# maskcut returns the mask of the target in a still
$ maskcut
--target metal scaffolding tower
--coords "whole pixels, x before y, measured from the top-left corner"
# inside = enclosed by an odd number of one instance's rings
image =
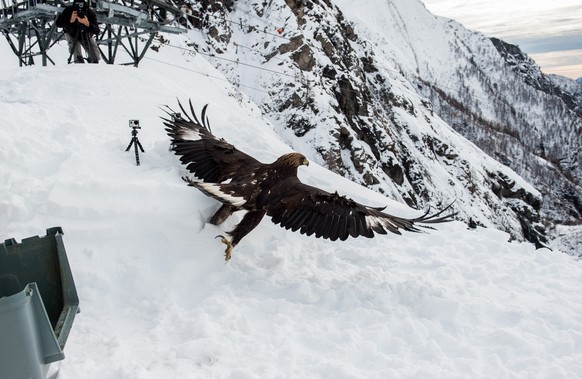
[[[109,1],[99,0],[93,6],[102,32],[96,37],[101,56],[106,63],[113,64],[121,47],[130,57],[132,61],[123,63],[138,66],[158,32],[178,34],[187,31],[184,28],[170,25],[184,18],[183,13],[173,0],[115,0]],[[19,59],[20,66],[35,64],[35,57],[40,56],[44,67],[48,62],[55,63],[48,55],[49,49],[63,37],[63,32],[57,30],[55,22],[58,16],[69,3],[59,0],[0,0],[0,30],[4,35],[12,50]]]

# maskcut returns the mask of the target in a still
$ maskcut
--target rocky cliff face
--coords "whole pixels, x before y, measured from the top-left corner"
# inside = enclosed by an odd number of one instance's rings
[[[221,1],[204,0],[192,3],[190,39],[199,52],[210,56],[209,60],[240,90],[236,95],[243,101],[248,98],[259,104],[288,144],[338,173],[414,207],[442,206],[454,201],[460,218],[475,224],[503,229],[518,239],[526,239],[538,245],[545,242],[545,223],[579,219],[582,208],[577,151],[581,126],[575,99],[550,79],[531,74],[532,62],[512,46],[468,31],[458,24],[433,16],[416,0],[375,1],[358,4],[345,0],[255,0]]]
[[[452,86],[463,90],[449,90],[425,77],[418,80],[423,85],[422,92],[431,100],[437,112],[444,120],[490,155],[513,169],[536,187],[544,196],[542,214],[548,223],[573,222],[580,219],[582,194],[579,184],[582,179],[578,154],[582,142],[579,131],[582,126],[579,110],[580,104],[573,93],[565,91],[553,80],[539,71],[539,67],[516,48],[496,40],[493,44],[495,50],[489,48],[488,55],[481,55],[479,60],[475,59],[472,67],[459,73],[460,79]],[[484,76],[484,72],[489,71],[497,58],[502,62],[498,77]],[[462,54],[458,59],[468,59],[476,52],[470,49],[469,54]],[[478,90],[470,90],[464,83],[477,84]]]
[[[523,79],[524,83],[543,93],[560,98],[568,108],[574,112],[582,118],[582,89],[577,82],[564,78],[560,79],[557,75],[547,75],[542,72],[537,64],[515,45],[508,43],[496,38],[490,38],[493,44],[501,56],[510,68]]]
[[[545,217],[548,224],[555,228],[556,224],[569,225],[579,225],[582,208],[582,194],[579,159],[580,143],[580,131],[582,115],[582,84],[580,80],[574,81],[560,76],[544,74],[531,58],[530,58],[517,47],[495,38],[491,38],[492,43],[515,74],[521,78],[525,84],[533,88],[541,94],[560,99],[566,108],[557,116],[556,129],[550,128],[545,130],[540,137],[539,145],[529,142],[524,144],[525,155],[524,160],[525,170],[522,170],[541,191],[544,195],[545,205],[542,213]],[[573,230],[573,237],[563,243],[575,254],[579,254],[582,245],[578,230]],[[521,127],[523,135],[528,132],[527,124],[523,123]],[[548,109],[549,114],[555,109]],[[548,145],[552,146],[548,152]]]
[[[580,93],[582,89],[575,81],[543,74],[535,63],[517,47],[494,38],[490,40],[495,50],[488,48],[486,39],[478,50],[475,44],[467,44],[469,48],[465,52],[457,51],[457,59],[473,62],[471,68],[460,72],[461,78],[451,87],[464,89],[459,91],[443,89],[439,84],[424,78],[419,81],[426,85],[422,92],[430,98],[440,116],[462,134],[480,147],[490,155],[513,169],[536,187],[543,195],[541,215],[546,225],[553,227],[557,224],[579,224],[582,212],[582,190],[580,186],[582,175],[578,154],[582,143],[580,132],[582,125],[582,104]],[[469,81],[478,87],[471,99],[465,94],[469,93],[466,85]],[[576,251],[580,245],[579,241],[572,244]]]

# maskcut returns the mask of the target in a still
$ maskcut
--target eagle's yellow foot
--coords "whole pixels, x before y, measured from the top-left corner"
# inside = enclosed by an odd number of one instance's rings
[[[221,242],[225,244],[227,246],[225,250],[225,261],[229,261],[231,259],[231,255],[233,247],[231,243],[227,238],[222,235],[219,235],[214,238],[221,238]]]

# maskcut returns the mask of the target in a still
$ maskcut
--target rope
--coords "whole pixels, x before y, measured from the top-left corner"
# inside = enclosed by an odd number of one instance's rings
[[[178,65],[163,61],[148,57],[149,56],[144,56],[144,59],[146,59],[177,68],[187,71],[191,72],[208,77],[214,79],[227,82],[232,84],[230,81],[221,77],[210,75],[206,73],[191,69],[183,67]],[[238,85],[241,87],[245,87],[253,90],[258,91],[265,93],[269,93],[266,90],[253,87],[241,84]]]

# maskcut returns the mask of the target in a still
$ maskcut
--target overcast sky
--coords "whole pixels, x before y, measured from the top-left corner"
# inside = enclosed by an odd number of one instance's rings
[[[486,35],[500,38],[510,43],[516,44],[539,64],[545,73],[555,73],[572,78],[582,77],[582,0],[430,0],[422,0],[430,11],[434,14],[455,19],[470,29],[481,31]]]

